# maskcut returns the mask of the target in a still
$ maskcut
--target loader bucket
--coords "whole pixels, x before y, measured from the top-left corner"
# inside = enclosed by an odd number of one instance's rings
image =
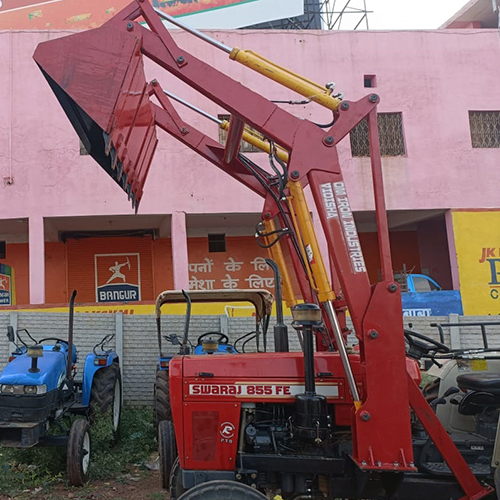
[[[97,162],[121,187],[127,194],[136,210],[141,199],[146,178],[157,144],[154,112],[148,95],[141,50],[141,39],[131,34],[107,27],[97,29],[47,41],[39,44],[34,54],[34,58],[88,152]]]

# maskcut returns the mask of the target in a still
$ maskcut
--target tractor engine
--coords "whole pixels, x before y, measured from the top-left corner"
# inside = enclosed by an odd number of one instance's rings
[[[297,395],[296,405],[272,404],[245,404],[243,408],[242,448],[245,453],[271,453],[284,455],[289,454],[312,454],[325,455],[325,449],[329,449],[332,428],[331,417],[327,412],[326,399],[321,407],[312,405],[307,400],[304,404],[304,399]]]

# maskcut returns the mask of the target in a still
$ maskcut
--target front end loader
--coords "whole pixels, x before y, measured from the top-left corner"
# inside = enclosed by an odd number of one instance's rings
[[[378,95],[373,93],[357,101],[345,100],[331,85],[321,86],[248,50],[228,46],[154,9],[147,0],[136,0],[100,28],[41,43],[33,55],[89,153],[124,190],[137,211],[157,142],[157,126],[263,198],[264,205],[256,236],[280,268],[284,299],[293,310],[295,326],[303,339],[303,352],[289,352],[278,330],[275,335],[276,352],[214,356],[182,355],[169,362],[170,395],[179,461],[172,471],[172,494],[187,499],[259,498],[278,494],[287,499],[323,497],[422,500],[478,500],[493,493],[493,467],[485,467],[492,459],[484,449],[468,449],[445,430],[419,388],[420,375],[414,358],[406,357],[400,288],[393,278],[377,123]],[[336,146],[354,127],[367,119],[381,266],[381,281],[370,284]],[[160,18],[190,32],[238,62],[333,112],[332,122],[324,127],[297,117],[178,46]],[[145,81],[143,58],[147,58],[231,114],[224,146],[183,120],[158,80]],[[304,192],[309,187],[329,251],[334,276],[328,275]],[[267,170],[239,151],[242,139],[267,152],[270,166]],[[347,348],[346,310],[348,309],[359,345],[354,349]],[[294,273],[303,304],[298,304],[289,276]],[[433,453],[422,453],[425,446]]]

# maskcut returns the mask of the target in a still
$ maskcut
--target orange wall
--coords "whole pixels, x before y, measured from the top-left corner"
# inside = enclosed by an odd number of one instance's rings
[[[0,262],[10,266],[14,269],[15,276],[16,298],[16,302],[18,305],[29,304],[29,247],[27,243],[8,243],[6,246],[6,259],[1,259]]]
[[[188,247],[189,261],[190,265],[198,263],[203,263],[206,257],[213,262],[210,272],[198,272],[190,270],[189,275],[191,281],[195,277],[199,280],[216,280],[211,285],[213,289],[224,289],[224,284],[222,280],[227,279],[227,274],[234,280],[238,280],[234,288],[238,288],[243,289],[250,288],[249,282],[244,280],[251,275],[256,275],[266,278],[272,278],[273,274],[271,270],[260,270],[250,263],[257,257],[268,258],[267,250],[260,248],[253,237],[226,237],[226,252],[209,252],[208,247],[208,237],[188,238]],[[231,271],[226,269],[225,263],[230,263],[229,258],[233,258],[241,268],[240,270]],[[267,287],[270,291],[274,291],[274,285],[270,282],[271,286]]]
[[[151,236],[141,238],[133,237],[120,237],[77,239],[68,240],[66,244],[67,250],[68,272],[68,290],[78,289],[78,302],[96,302],[94,254],[140,253],[141,301],[153,301],[159,292],[172,286],[172,273],[170,240],[160,240],[153,242]]]
[[[390,233],[390,242],[392,255],[393,267],[394,272],[402,271],[405,264],[408,272],[413,268],[414,273],[421,273],[420,257],[417,234],[417,231],[396,231]],[[376,283],[379,279],[378,271],[380,268],[378,238],[378,233],[368,232],[370,233],[359,233],[360,241],[365,259],[370,280],[371,283]]]
[[[67,284],[67,272],[66,245],[61,242],[45,242],[45,302],[51,304],[56,304],[65,303],[69,300],[69,296]]]

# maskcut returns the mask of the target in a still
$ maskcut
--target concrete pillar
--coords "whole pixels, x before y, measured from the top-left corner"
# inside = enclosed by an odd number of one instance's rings
[[[29,271],[30,301],[31,304],[41,304],[45,303],[45,249],[44,226],[44,220],[42,216],[34,216],[29,218]]]
[[[119,361],[120,369],[123,370],[123,351],[124,353],[123,346],[123,312],[115,312],[115,339],[116,351],[119,357]],[[122,373],[122,380],[123,378],[123,371]]]
[[[451,349],[461,349],[460,327],[450,327],[450,345]],[[455,323],[455,324],[459,322],[460,318],[458,314],[449,314],[449,323]]]
[[[453,225],[452,214],[452,210],[447,210],[445,213],[445,217],[447,237],[449,252],[450,265],[452,280],[452,285],[454,290],[460,290],[460,285],[458,265],[455,242]]]
[[[172,256],[173,272],[174,288],[178,290],[182,289],[189,290],[189,268],[187,240],[186,213],[182,212],[175,212],[172,214],[171,225],[171,234]]]

